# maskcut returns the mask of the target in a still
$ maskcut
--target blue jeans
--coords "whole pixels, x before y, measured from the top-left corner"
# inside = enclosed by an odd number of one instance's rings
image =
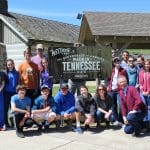
[[[99,123],[100,123],[100,121],[104,120],[112,122],[115,122],[116,120],[113,114],[110,115],[109,120],[107,120],[104,118],[105,114],[98,110],[96,112],[96,122]]]
[[[111,97],[113,101],[112,100],[113,109],[113,113],[116,119],[117,120],[121,122],[123,121],[121,111],[121,102],[120,97],[117,91],[111,91],[109,94]]]
[[[0,92],[0,128],[2,128],[4,124],[4,101],[3,94],[4,93]]]
[[[140,95],[142,100],[145,105],[146,109],[146,115],[144,119],[144,121],[150,121],[150,95],[146,96],[144,96],[140,91]]]
[[[140,131],[143,127],[144,124],[143,119],[145,115],[143,114],[145,113],[139,112],[135,113],[131,113],[127,115],[128,125],[125,126],[124,130],[126,134],[132,134],[134,132]]]

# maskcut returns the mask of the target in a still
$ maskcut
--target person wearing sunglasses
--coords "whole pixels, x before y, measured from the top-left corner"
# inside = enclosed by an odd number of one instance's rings
[[[56,94],[54,97],[54,99],[57,105],[58,109],[58,113],[61,117],[61,120],[65,120],[68,124],[70,129],[73,130],[72,123],[73,120],[74,122],[75,118],[75,98],[73,94],[69,91],[69,88],[67,83],[61,83],[60,88],[60,89]],[[57,124],[57,128],[59,128],[59,124],[57,122],[58,126]]]
[[[97,128],[101,127],[100,126],[100,122],[103,122],[103,120],[106,124],[106,126],[109,126],[109,122],[113,122],[116,121],[114,116],[113,114],[113,110],[112,99],[108,93],[107,92],[107,88],[103,85],[99,85],[96,90],[96,92],[94,96],[94,97],[96,104],[97,108],[96,115]]]
[[[128,77],[128,82],[129,80],[128,85],[138,87],[138,70],[135,64],[134,65],[135,60],[133,56],[130,55],[128,61],[128,65],[126,69],[126,70]]]

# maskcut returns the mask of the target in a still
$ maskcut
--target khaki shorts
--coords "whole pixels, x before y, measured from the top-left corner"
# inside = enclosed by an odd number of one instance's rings
[[[45,113],[41,113],[33,114],[32,116],[33,120],[35,118],[40,118],[42,120],[48,120],[50,118],[55,118],[56,117],[56,113],[52,112],[43,112]]]

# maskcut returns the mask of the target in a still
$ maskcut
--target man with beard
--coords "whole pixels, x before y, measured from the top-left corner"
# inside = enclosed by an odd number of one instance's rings
[[[90,93],[88,93],[88,88],[85,86],[81,86],[80,89],[80,94],[76,99],[75,107],[76,111],[75,113],[76,117],[76,127],[75,132],[80,133],[80,134],[84,132],[83,131],[80,125],[80,121],[82,115],[83,116],[85,121],[84,120],[85,130],[88,129],[90,124],[94,122],[94,119],[96,108],[95,102]]]

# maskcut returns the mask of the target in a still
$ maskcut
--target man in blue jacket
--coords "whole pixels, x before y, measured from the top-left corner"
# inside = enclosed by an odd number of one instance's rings
[[[58,115],[59,113],[64,120],[68,120],[68,122],[72,130],[72,124],[71,124],[74,119],[75,121],[75,99],[74,95],[70,92],[69,92],[68,88],[68,84],[66,83],[62,83],[60,86],[60,91],[58,91],[58,92],[54,98],[56,103],[57,103],[58,109]]]

